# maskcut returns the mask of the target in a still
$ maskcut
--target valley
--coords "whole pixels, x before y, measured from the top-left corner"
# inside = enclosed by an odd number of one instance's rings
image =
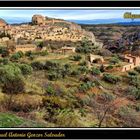
[[[140,45],[140,25],[130,26],[109,24],[89,25],[84,24],[80,25],[60,19],[51,18],[40,15],[33,15],[30,23],[16,24],[8,24],[5,20],[0,20],[0,127],[75,127],[90,127],[94,128],[109,127],[140,127]]]

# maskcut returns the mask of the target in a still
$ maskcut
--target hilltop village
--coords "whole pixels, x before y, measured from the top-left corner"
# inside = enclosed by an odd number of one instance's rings
[[[133,27],[114,25],[81,25],[61,19],[57,19],[40,15],[33,15],[31,18],[31,22],[18,24],[8,24],[4,19],[0,19],[0,119],[5,121],[0,126],[1,127],[139,127],[140,123],[139,119],[140,115],[140,50],[139,46],[140,38],[138,31],[139,31],[139,26]]]

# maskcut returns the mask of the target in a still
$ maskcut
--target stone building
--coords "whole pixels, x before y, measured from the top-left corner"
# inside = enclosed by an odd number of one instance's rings
[[[61,50],[63,54],[68,53],[74,53],[75,51],[75,47],[62,47]]]
[[[98,55],[96,55],[90,54],[89,56],[89,60],[92,64],[94,60],[100,60],[102,64],[103,62],[104,64],[104,60],[102,56]]]
[[[138,56],[134,56],[130,54],[125,54],[124,57],[124,61],[128,62],[129,63],[123,66],[121,71],[124,72],[132,69],[138,66],[140,66],[140,57]]]

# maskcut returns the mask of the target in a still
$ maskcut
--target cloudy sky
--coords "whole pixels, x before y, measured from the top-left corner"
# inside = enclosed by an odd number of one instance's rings
[[[27,22],[31,21],[31,19],[32,15],[37,14],[39,14],[50,17],[63,19],[68,20],[94,20],[103,19],[108,20],[106,19],[111,19],[115,21],[115,19],[123,19],[123,14],[126,12],[132,12],[134,14],[140,14],[140,10],[43,10],[31,10],[27,9],[29,10],[0,10],[0,17],[8,21],[6,22],[13,22],[14,19],[16,23],[17,22]]]

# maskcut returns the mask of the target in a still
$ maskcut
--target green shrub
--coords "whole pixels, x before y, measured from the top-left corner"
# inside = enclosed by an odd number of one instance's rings
[[[115,84],[121,80],[121,77],[110,74],[106,73],[104,75],[103,73],[103,78],[104,80],[113,84]]]
[[[113,65],[110,65],[105,68],[108,70],[110,70],[114,68]]]
[[[31,63],[31,67],[35,70],[43,70],[44,68],[44,64],[40,63],[42,62],[36,61]]]
[[[78,68],[78,71],[82,72],[80,73],[84,73],[88,72],[88,68],[86,66],[82,66]]]
[[[105,101],[109,101],[109,102],[115,99],[115,96],[111,94],[107,93],[101,93],[103,94],[99,94],[99,97]]]
[[[110,63],[114,64],[114,65],[118,63],[119,63],[120,60],[116,57],[112,57],[110,61]]]
[[[139,112],[140,112],[140,104],[138,102],[135,106],[136,111]]]
[[[135,69],[139,74],[140,72],[140,67],[136,67]]]
[[[46,94],[49,95],[55,95],[55,91],[56,92],[53,86],[54,85],[48,85],[46,88]]]
[[[127,91],[126,89],[126,94],[129,95],[133,96],[136,100],[139,100],[140,98],[140,88],[132,87],[128,87]]]
[[[40,52],[41,57],[42,56],[44,56],[48,55],[48,51],[47,50]]]
[[[54,71],[50,72],[47,76],[50,81],[54,81],[60,78],[62,78],[62,75],[61,75]]]
[[[62,109],[64,110],[60,110],[58,114],[57,112],[57,115],[53,118],[57,121],[55,122],[57,127],[82,127],[85,125],[83,125],[81,120],[80,122],[80,117],[81,117],[80,113],[76,113],[68,110],[66,109]]]
[[[28,51],[25,53],[25,56],[31,57],[29,56],[33,55],[32,51]]]
[[[46,61],[46,62],[44,66],[45,69],[47,70],[51,70],[52,71],[53,70],[57,70],[61,68],[59,67],[61,67],[59,63],[50,61]]]
[[[87,62],[85,61],[83,61],[78,64],[81,66],[86,66],[87,64]]]
[[[139,77],[134,75],[135,76],[131,75],[128,75],[127,77],[129,81],[128,81],[130,85],[132,85],[136,87],[140,87],[140,78]]]
[[[9,80],[5,83],[3,84],[2,88],[2,92],[10,94],[14,94],[23,93],[25,90],[25,85],[22,79],[20,78],[14,78],[16,79]]]
[[[130,71],[127,73],[131,76],[137,76],[138,74],[138,72],[134,71]]]
[[[94,86],[96,85],[92,82],[86,82],[88,83],[84,83],[79,86],[79,90],[80,92],[84,92],[84,93],[88,91],[88,90]]]
[[[69,105],[69,104],[68,100],[67,100],[63,98],[61,98],[57,96],[47,96],[45,97],[44,97],[42,101],[43,101],[43,106],[46,107],[47,111],[51,114],[54,114],[57,109],[64,109],[68,107]]]
[[[21,57],[19,53],[16,53],[12,55],[10,59],[13,61],[19,60]]]
[[[95,67],[92,67],[91,72],[93,75],[100,75],[101,73],[100,69]]]
[[[71,76],[76,76],[80,75],[81,72],[77,69],[78,70],[74,70],[71,72]]]
[[[28,112],[35,110],[36,110],[42,106],[43,104],[42,100],[42,96],[38,95],[37,95],[21,94],[20,95],[16,95],[14,96],[12,101],[11,104],[10,109],[17,112],[19,111]]]
[[[76,55],[72,57],[71,60],[75,61],[79,61],[82,57],[80,55]]]
[[[20,64],[19,67],[20,68],[23,75],[30,75],[31,74],[33,70],[31,66],[27,64]]]

